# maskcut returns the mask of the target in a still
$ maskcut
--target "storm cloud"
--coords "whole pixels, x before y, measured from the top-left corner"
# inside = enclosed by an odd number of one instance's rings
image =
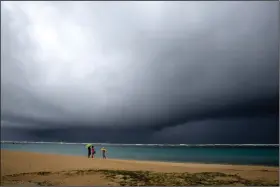
[[[273,2],[1,2],[1,116],[2,138],[57,141],[82,141],[166,143],[278,143],[279,131],[278,123],[279,111],[279,46],[278,42],[279,18],[278,2]]]

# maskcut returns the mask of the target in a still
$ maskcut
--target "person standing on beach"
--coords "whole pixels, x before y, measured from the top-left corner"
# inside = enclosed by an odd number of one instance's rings
[[[96,154],[95,149],[93,145],[91,148],[91,155],[93,159],[95,154],[95,152]]]
[[[91,154],[91,146],[89,146],[87,147],[88,151],[88,158],[90,158]]]
[[[106,159],[107,158],[106,155],[107,150],[103,147],[101,149],[103,159]]]

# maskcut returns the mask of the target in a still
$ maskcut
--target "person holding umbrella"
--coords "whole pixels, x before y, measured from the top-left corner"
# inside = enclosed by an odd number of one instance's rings
[[[91,154],[91,150],[92,144],[87,144],[86,147],[88,150],[88,158],[90,158]]]

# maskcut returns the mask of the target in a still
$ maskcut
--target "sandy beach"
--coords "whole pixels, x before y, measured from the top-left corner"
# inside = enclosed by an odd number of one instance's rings
[[[94,159],[90,159],[80,156],[74,156],[36,153],[13,151],[1,150],[1,185],[39,185],[43,186],[60,185],[100,185],[104,186],[137,185],[192,185],[222,185],[226,184],[235,185],[279,185],[279,167],[255,166],[208,164],[186,163],[178,163],[128,160],[118,160],[112,159],[102,160],[98,158]]]

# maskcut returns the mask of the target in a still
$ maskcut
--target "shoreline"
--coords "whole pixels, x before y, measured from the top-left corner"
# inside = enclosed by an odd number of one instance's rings
[[[262,167],[275,168],[279,168],[279,165],[266,165],[248,164],[239,164],[221,163],[213,163],[195,162],[184,162],[170,161],[152,160],[139,160],[131,159],[113,158],[109,158],[106,160],[119,161],[131,162],[146,163],[153,163],[172,164],[172,165],[176,164],[183,165],[181,164],[194,165],[199,165],[218,166],[226,166],[249,167]],[[31,151],[20,151],[16,150],[2,149],[1,147],[1,153],[4,151],[10,152],[14,152],[31,153],[47,155],[67,156],[73,157],[86,158],[86,156],[70,154],[54,153],[47,153]],[[97,157],[96,159],[101,159],[101,157]]]
[[[1,185],[23,184],[30,185],[73,185],[74,182],[77,185],[84,185],[119,186],[122,184],[131,186],[140,184],[151,185],[171,185],[175,184],[182,185],[194,185],[209,184],[210,180],[212,185],[240,184],[251,185],[259,185],[259,184],[271,186],[279,183],[279,167],[265,166],[237,165],[214,164],[192,163],[181,163],[153,161],[109,159],[105,160],[99,158],[93,159],[82,156],[78,156],[18,151],[10,151],[1,149]],[[174,183],[168,183],[174,177],[179,180]],[[186,181],[182,183],[182,176]],[[145,177],[150,179],[142,181]],[[157,182],[162,179],[161,183]]]
[[[126,158],[111,158],[109,157],[110,161],[111,160],[119,161],[117,160],[124,161],[132,161],[149,162],[153,162],[153,163],[157,162],[161,163],[186,164],[194,164],[213,165],[218,165],[237,166],[247,166],[268,167],[277,168],[280,166],[278,165],[270,165],[252,164],[247,164],[229,163],[225,163],[203,162],[191,162],[185,161],[187,162],[181,161],[177,161],[159,160],[138,160]],[[43,154],[56,155],[61,155],[79,157],[86,157],[82,155],[69,154],[57,153],[45,152],[27,151],[16,150],[1,148],[1,152],[4,151],[18,152],[35,153]],[[99,156],[98,158],[100,158]]]
[[[269,171],[274,170],[278,170],[279,166],[273,166],[251,165],[242,165],[220,164],[213,164],[203,163],[181,162],[171,162],[157,161],[141,160],[137,160],[115,159],[111,159],[109,158],[105,160],[98,158],[92,159],[85,156],[67,155],[63,154],[47,153],[32,152],[24,151],[17,151],[5,150],[1,149],[1,162],[3,157],[3,159],[4,159],[2,163],[7,159],[9,160],[9,158],[4,158],[8,156],[11,157],[15,157],[20,160],[21,159],[27,159],[24,157],[32,157],[39,158],[41,157],[53,159],[54,158],[58,160],[63,159],[72,159],[81,161],[85,161],[94,163],[99,161],[104,162],[124,163],[133,164],[145,165],[147,164],[161,166],[185,167],[211,168],[230,168],[238,170],[239,169],[252,170],[252,169],[256,170],[260,170],[264,168],[265,168]]]

